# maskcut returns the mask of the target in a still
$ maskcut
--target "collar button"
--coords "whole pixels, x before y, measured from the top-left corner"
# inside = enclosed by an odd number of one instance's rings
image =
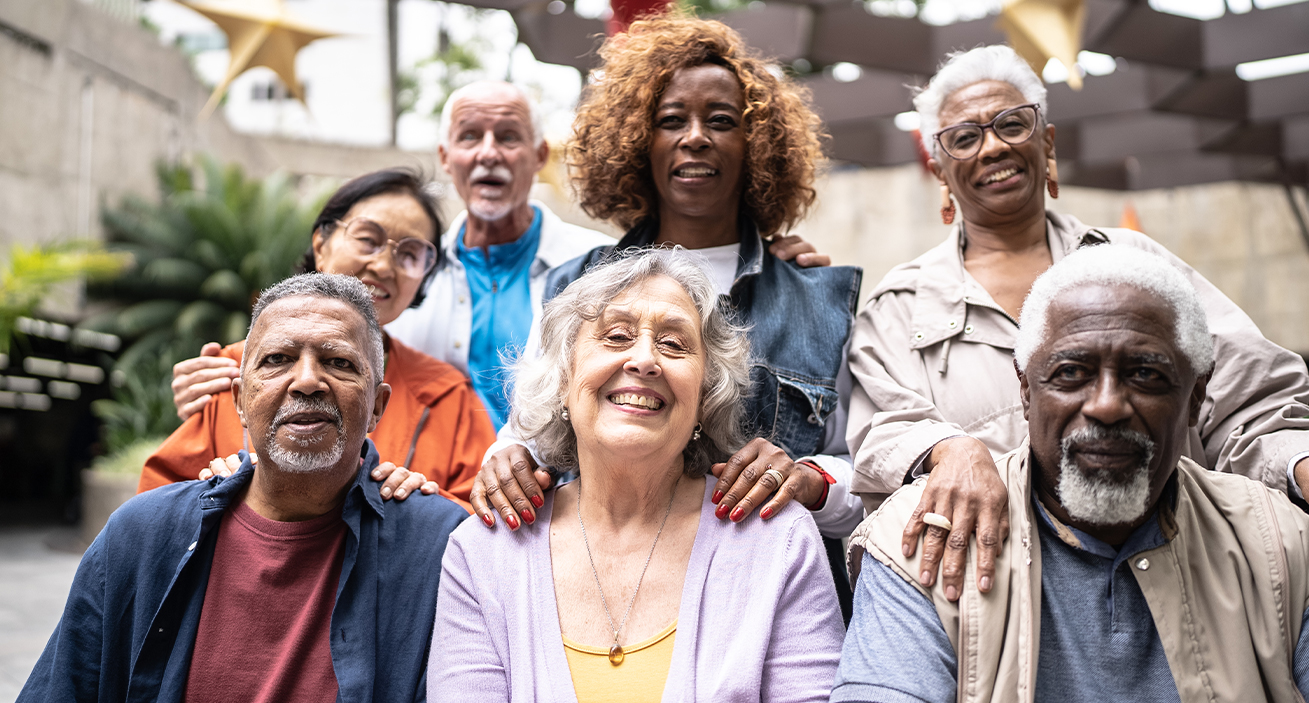
[[[1148,570],[1150,566],[1150,562],[1148,558],[1141,558],[1136,562],[1136,566],[1139,570],[1144,571]]]

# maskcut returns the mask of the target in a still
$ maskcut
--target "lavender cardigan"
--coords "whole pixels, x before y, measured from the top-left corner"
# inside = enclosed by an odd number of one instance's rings
[[[662,701],[826,701],[833,683],[844,634],[836,593],[818,531],[808,512],[790,504],[767,522],[753,516],[740,524],[716,520],[707,497],[714,483],[707,480],[705,500],[684,582],[674,652]],[[453,532],[444,555],[427,682],[428,701],[576,702],[557,614],[549,545],[549,528],[553,494],[547,496],[537,525],[512,533],[505,529],[489,530],[477,520],[467,520]]]

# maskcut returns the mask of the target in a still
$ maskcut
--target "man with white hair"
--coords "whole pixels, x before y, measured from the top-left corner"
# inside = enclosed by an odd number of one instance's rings
[[[853,535],[852,564],[863,566],[832,701],[1303,701],[1309,690],[1309,518],[1280,493],[1245,477],[1206,470],[1183,455],[1191,429],[1198,421],[1214,362],[1214,348],[1200,299],[1183,274],[1163,258],[1132,247],[1101,245],[1078,250],[1038,277],[1024,306],[1014,354],[1029,437],[997,462],[1009,492],[1010,543],[996,559],[993,582],[984,594],[969,577],[959,600],[948,599],[942,582],[927,588],[920,583],[921,555],[904,557],[901,533],[925,490],[922,478],[892,495]],[[930,512],[924,518],[938,539],[950,530],[945,517]]]
[[[540,108],[519,88],[506,82],[480,81],[454,91],[445,104],[440,121],[439,159],[466,207],[443,236],[441,244],[449,264],[434,274],[421,306],[404,312],[387,330],[403,342],[467,372],[498,430],[508,416],[507,370],[503,362],[504,354],[523,347],[540,312],[546,271],[601,245],[613,244],[613,239],[596,231],[565,223],[542,203],[528,199],[536,174],[546,165],[550,149],[543,136]]]
[[[383,340],[370,293],[352,276],[311,273],[292,277],[265,291],[255,306],[239,377],[231,386],[239,417],[260,460],[256,466],[243,450],[243,464],[232,477],[174,483],[137,495],[115,513],[82,558],[61,620],[20,695],[18,701],[279,701],[412,701],[422,700],[443,554],[449,534],[468,514],[442,496],[413,496],[403,503],[383,503],[379,484],[368,479],[380,456],[366,434],[374,429],[392,392],[383,379]]]

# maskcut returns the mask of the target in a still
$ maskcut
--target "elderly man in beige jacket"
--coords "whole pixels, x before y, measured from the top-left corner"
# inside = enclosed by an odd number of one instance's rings
[[[947,598],[943,582],[928,589],[920,584],[921,556],[904,556],[902,528],[923,494],[922,479],[896,493],[853,534],[852,563],[863,567],[832,701],[1250,701],[1303,702],[1309,690],[1309,519],[1282,494],[1245,477],[1206,470],[1183,455],[1206,402],[1206,385],[1214,369],[1214,348],[1201,299],[1180,271],[1161,257],[1128,247],[1101,245],[1071,254],[1038,278],[1024,307],[1015,356],[1028,439],[997,462],[1008,489],[1013,539],[994,564],[994,581],[983,594],[969,574],[960,599]],[[945,516],[927,513],[928,530],[941,539],[951,526]]]

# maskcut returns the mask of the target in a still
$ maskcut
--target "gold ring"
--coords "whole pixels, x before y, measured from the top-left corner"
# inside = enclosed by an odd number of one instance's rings
[[[947,531],[952,531],[952,523],[947,517],[933,512],[927,512],[922,517],[922,521],[928,525],[938,527]]]
[[[764,472],[763,476],[771,476],[776,480],[777,488],[781,486],[785,478],[781,472],[771,467]]]

